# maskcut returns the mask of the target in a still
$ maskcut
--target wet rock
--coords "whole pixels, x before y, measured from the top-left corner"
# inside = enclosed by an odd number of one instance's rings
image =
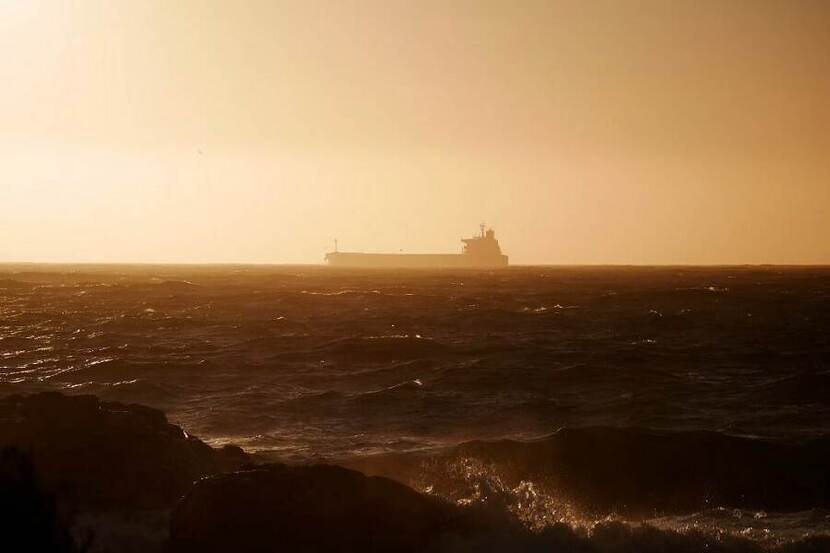
[[[17,447],[30,455],[37,476],[47,490],[57,495],[62,502],[80,511],[95,512],[169,508],[188,491],[193,481],[207,475],[237,468],[249,460],[239,448],[213,449],[203,442],[186,434],[178,427],[169,423],[162,412],[148,407],[100,401],[95,396],[68,396],[57,393],[42,393],[28,396],[13,395],[0,399],[0,445]]]
[[[173,513],[169,549],[170,553],[185,553],[285,551],[359,551],[363,553],[378,551],[424,551],[451,534],[462,534],[474,526],[457,508],[382,477],[367,477],[355,471],[328,465],[297,467],[270,465],[256,469],[212,477],[198,482]]]
[[[42,489],[37,479],[32,462],[28,455],[14,447],[0,448],[0,551],[37,551],[61,553],[73,553],[76,549],[69,531],[70,519],[60,512],[53,497]]]

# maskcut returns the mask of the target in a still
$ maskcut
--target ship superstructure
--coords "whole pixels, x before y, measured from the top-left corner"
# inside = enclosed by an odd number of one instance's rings
[[[491,268],[506,267],[508,263],[508,256],[503,254],[493,229],[486,229],[485,225],[481,225],[480,232],[477,236],[461,239],[464,244],[461,254],[428,254],[339,252],[335,246],[335,251],[326,254],[325,259],[330,266],[345,267],[388,268]]]

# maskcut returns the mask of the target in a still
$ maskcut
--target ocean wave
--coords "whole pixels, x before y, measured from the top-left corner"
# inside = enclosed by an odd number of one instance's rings
[[[384,362],[446,355],[451,351],[450,347],[435,340],[417,335],[396,335],[387,335],[343,338],[329,342],[317,350],[319,355],[329,356],[345,361],[363,361]]]
[[[16,290],[29,289],[35,286],[34,283],[13,279],[8,278],[0,279],[0,289],[11,290]]]
[[[537,534],[531,534],[518,542],[505,540],[500,544],[491,539],[486,542],[478,541],[483,547],[486,543],[490,550],[515,551],[517,546],[530,553],[556,551],[602,553],[704,553],[817,553],[830,550],[830,537],[823,535],[813,535],[775,544],[759,544],[745,537],[727,532],[707,532],[700,529],[672,530],[659,528],[649,524],[631,524],[618,521],[600,521],[585,529],[575,529],[565,524],[554,525]]]
[[[200,285],[189,280],[162,279],[162,278],[155,277],[150,279],[153,284],[159,288],[164,289],[178,290],[189,289],[200,286]]]
[[[688,513],[715,506],[777,511],[790,511],[830,507],[830,439],[820,439],[799,443],[785,443],[731,436],[712,432],[665,432],[634,428],[590,427],[563,429],[547,437],[529,441],[474,441],[431,453],[380,457],[349,461],[362,470],[400,479],[421,489],[430,488],[436,493],[455,500],[473,496],[482,485],[482,475],[487,475],[493,489],[513,490],[523,482],[530,482],[553,497],[562,498],[580,512],[593,517],[616,513],[635,518],[651,518],[657,514]]]
[[[420,392],[424,385],[420,379],[414,379],[389,386],[381,389],[364,392],[357,394],[354,399],[361,401],[380,401],[384,402],[410,396],[414,393]]]
[[[826,404],[830,403],[830,370],[824,369],[808,369],[797,373],[776,378],[759,386],[759,394],[765,401],[773,403],[815,403]]]
[[[142,379],[156,375],[162,375],[169,380],[174,374],[178,378],[208,374],[214,366],[206,360],[182,361],[169,360],[147,361],[130,361],[122,359],[108,357],[92,359],[75,366],[68,367],[49,376],[63,382],[75,383],[92,382],[110,385],[114,383]]]
[[[356,295],[367,295],[371,294],[376,295],[380,295],[382,291],[375,289],[370,290],[350,289],[341,289],[343,290],[323,291],[318,290],[316,291],[302,290],[299,294],[315,296],[333,296]]]

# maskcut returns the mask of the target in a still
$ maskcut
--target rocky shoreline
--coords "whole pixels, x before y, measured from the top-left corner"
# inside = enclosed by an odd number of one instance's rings
[[[5,550],[175,553],[281,551],[569,551],[591,553],[681,551],[759,552],[762,546],[739,538],[675,532],[611,522],[599,524],[588,531],[557,524],[533,533],[508,514],[480,505],[461,506],[416,491],[391,479],[332,465],[290,466],[258,463],[238,447],[213,448],[169,422],[161,411],[142,406],[100,401],[97,397],[43,393],[0,397],[0,528]],[[779,546],[781,553],[830,551],[830,539],[816,537]]]

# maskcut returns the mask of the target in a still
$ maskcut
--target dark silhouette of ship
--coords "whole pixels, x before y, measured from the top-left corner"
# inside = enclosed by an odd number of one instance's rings
[[[508,263],[508,256],[502,253],[493,229],[485,229],[485,225],[481,225],[481,231],[478,236],[462,239],[464,245],[461,254],[428,254],[339,252],[335,240],[335,251],[326,254],[325,259],[330,266],[343,267],[386,268],[491,268],[506,267]]]

